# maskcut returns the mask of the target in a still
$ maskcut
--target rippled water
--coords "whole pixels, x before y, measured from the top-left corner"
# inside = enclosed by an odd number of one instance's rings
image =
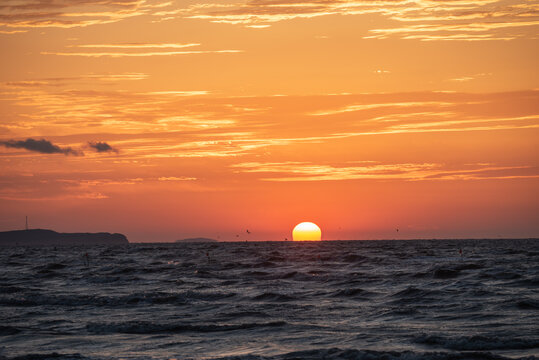
[[[0,359],[283,359],[471,359],[536,358],[539,353],[539,240],[439,240],[435,241],[358,241],[298,243],[287,242],[174,244],[132,244],[126,247],[4,248],[0,253]],[[83,255],[89,253],[90,263],[86,266]]]

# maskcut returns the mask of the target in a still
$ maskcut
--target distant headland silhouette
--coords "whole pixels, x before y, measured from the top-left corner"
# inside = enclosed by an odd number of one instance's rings
[[[124,234],[103,232],[97,233],[59,233],[53,230],[41,229],[28,229],[26,230],[17,230],[0,232],[0,246],[42,246],[85,245],[125,245],[129,243],[127,238]]]

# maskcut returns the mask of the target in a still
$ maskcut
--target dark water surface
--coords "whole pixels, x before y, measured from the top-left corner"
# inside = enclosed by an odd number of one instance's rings
[[[539,240],[438,240],[434,241],[358,241],[298,243],[286,242],[175,244],[134,244],[124,247],[0,248],[0,359],[331,359],[474,359],[537,358],[539,351]],[[90,265],[86,268],[82,255],[89,253]]]

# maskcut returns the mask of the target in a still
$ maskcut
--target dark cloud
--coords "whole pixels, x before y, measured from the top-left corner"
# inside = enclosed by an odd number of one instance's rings
[[[89,146],[94,149],[98,152],[100,153],[103,152],[114,152],[118,153],[118,150],[109,145],[108,143],[104,142],[88,142]]]
[[[10,148],[18,148],[41,153],[46,154],[51,154],[60,153],[65,155],[69,155],[80,156],[85,155],[80,151],[74,150],[69,147],[62,148],[58,146],[53,144],[49,141],[44,139],[39,140],[28,138],[28,139],[19,141],[13,140],[4,141],[0,141],[0,145]]]

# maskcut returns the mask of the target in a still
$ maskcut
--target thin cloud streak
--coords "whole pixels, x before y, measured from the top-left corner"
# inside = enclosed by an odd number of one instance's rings
[[[436,24],[414,25],[406,27],[383,29],[373,29],[369,31],[376,35],[365,38],[386,38],[390,35],[400,34],[405,39],[416,39],[428,41],[439,40],[464,40],[469,41],[492,40],[508,40],[517,39],[518,35],[507,36],[501,33],[476,34],[479,32],[487,32],[493,30],[520,27],[534,27],[539,26],[539,20],[532,21],[506,22],[487,22],[467,24]],[[425,34],[425,33],[441,33],[437,35]],[[461,34],[454,35],[453,32],[457,32]],[[449,34],[444,33],[449,31]]]
[[[135,43],[129,44],[95,44],[71,45],[67,47],[88,48],[107,48],[130,49],[136,49],[157,48],[182,48],[199,46],[202,44],[196,43],[182,44],[162,43],[158,44],[140,43],[141,44]]]
[[[158,181],[194,181],[198,179],[195,177],[182,177],[170,176],[168,177],[160,177],[159,176]]]
[[[34,79],[15,81],[9,81],[4,83],[5,86],[12,87],[57,87],[69,85],[76,83],[88,83],[95,84],[95,81],[108,82],[144,80],[150,77],[149,75],[144,73],[122,73],[120,74],[91,74],[69,77],[45,78]]]
[[[443,164],[427,163],[381,164],[373,164],[362,166],[344,166],[324,165],[300,162],[266,163],[251,162],[231,165],[238,172],[252,173],[279,174],[275,177],[264,177],[259,180],[280,182],[301,181],[328,181],[351,180],[397,180],[414,181],[437,180],[483,180],[492,179],[539,178],[538,169],[530,166],[478,166],[472,169],[446,169]],[[524,169],[533,169],[537,173],[528,175],[512,174],[500,176],[499,172],[512,172]]]
[[[92,57],[98,58],[103,57],[111,57],[115,58],[126,57],[141,57],[164,56],[189,55],[194,54],[210,54],[233,53],[240,53],[244,51],[240,50],[201,50],[199,51],[177,51],[155,52],[142,52],[136,53],[114,52],[87,53],[85,52],[42,52],[39,54],[46,55],[69,56]]]
[[[452,103],[446,102],[401,102],[397,103],[387,103],[369,104],[365,104],[349,105],[343,108],[332,110],[314,112],[309,115],[318,116],[332,115],[339,114],[349,112],[354,112],[364,110],[368,110],[386,107],[410,107],[431,106],[435,106],[439,107],[448,106],[452,105]]]
[[[21,33],[25,33],[29,31],[27,30],[0,30],[0,34],[9,35]]]

